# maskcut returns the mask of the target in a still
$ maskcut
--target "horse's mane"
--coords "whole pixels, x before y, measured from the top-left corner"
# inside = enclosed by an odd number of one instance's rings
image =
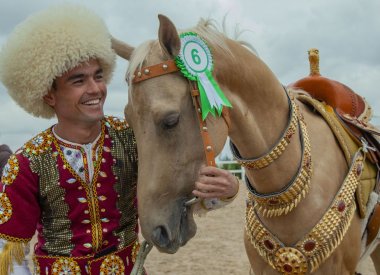
[[[206,40],[210,47],[211,45],[214,51],[223,51],[228,57],[234,58],[232,53],[226,43],[226,39],[227,37],[225,28],[223,23],[223,31],[219,31],[216,22],[211,19],[204,20],[206,19],[201,18],[197,25],[190,29],[180,31],[180,33],[187,32],[195,32],[201,37]],[[150,40],[145,42],[139,46],[134,50],[130,60],[129,66],[127,71],[127,75],[130,80],[132,75],[137,69],[141,69],[143,63],[146,58],[150,53],[152,49],[159,46],[158,40]],[[255,53],[254,49],[249,43],[242,41],[236,41],[239,43],[253,51]],[[236,31],[234,39],[236,40],[241,33]]]

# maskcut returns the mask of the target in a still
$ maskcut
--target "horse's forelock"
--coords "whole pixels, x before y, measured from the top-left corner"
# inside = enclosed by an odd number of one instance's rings
[[[140,46],[136,47],[131,56],[128,69],[127,72],[129,79],[133,79],[131,77],[137,69],[141,69],[143,63],[146,58],[155,44],[157,44],[157,41],[153,40],[148,40],[141,44]]]

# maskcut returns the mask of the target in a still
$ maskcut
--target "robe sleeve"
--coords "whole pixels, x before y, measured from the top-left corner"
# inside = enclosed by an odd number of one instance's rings
[[[4,168],[0,183],[0,238],[13,242],[20,242],[25,243],[30,241],[34,234],[40,217],[40,209],[38,201],[38,175],[31,170],[29,159],[21,153],[11,155]]]

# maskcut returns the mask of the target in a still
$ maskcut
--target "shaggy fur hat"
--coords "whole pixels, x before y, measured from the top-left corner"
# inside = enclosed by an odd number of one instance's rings
[[[99,61],[104,73],[106,83],[110,81],[115,64],[116,55],[111,48],[111,36],[101,18],[91,11],[81,6],[66,4],[65,5],[55,6],[31,16],[16,27],[0,53],[0,79],[7,88],[10,95],[17,103],[29,113],[36,117],[51,118],[56,115],[54,110],[43,101],[43,97],[51,89],[53,80],[79,64],[95,57]]]

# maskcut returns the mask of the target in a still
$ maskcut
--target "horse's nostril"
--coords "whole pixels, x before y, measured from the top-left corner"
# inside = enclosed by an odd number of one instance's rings
[[[170,243],[169,236],[168,232],[164,226],[157,226],[154,230],[152,236],[152,238],[155,244],[161,247],[167,247]]]

